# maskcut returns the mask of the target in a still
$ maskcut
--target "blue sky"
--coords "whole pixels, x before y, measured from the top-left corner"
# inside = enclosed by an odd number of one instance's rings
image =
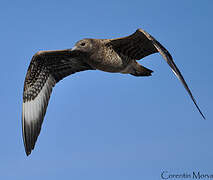
[[[1,27],[0,31],[1,65],[0,77],[1,81],[1,101],[0,106],[1,116],[0,139],[1,143],[0,154],[1,158],[0,169],[0,178],[6,180],[23,180],[28,179],[32,180],[43,179],[47,180],[70,179],[81,180],[85,179],[98,180],[160,179],[160,174],[165,170],[174,173],[179,173],[195,171],[212,174],[213,150],[212,134],[213,116],[212,112],[213,100],[212,70],[213,64],[212,58],[213,2],[209,0],[199,1],[188,0],[170,1],[172,0],[152,1],[133,0],[129,1],[97,1],[93,0],[87,1],[28,1],[1,1],[0,6]],[[66,78],[57,84],[53,91],[40,135],[37,142],[35,149],[29,157],[25,155],[21,131],[22,92],[25,75],[32,56],[39,50],[46,50],[72,48],[75,42],[83,38],[115,38],[125,36],[134,32],[138,28],[142,28],[151,34],[169,50],[191,89],[207,120],[203,120],[184,89],[161,56],[156,54],[147,57],[140,61],[145,66],[154,70],[153,76],[148,78],[134,77],[130,75],[112,74],[99,71],[78,73]]]

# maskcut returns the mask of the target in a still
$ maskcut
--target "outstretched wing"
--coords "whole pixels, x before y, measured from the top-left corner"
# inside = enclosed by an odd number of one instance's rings
[[[26,154],[29,155],[34,148],[37,139],[39,135],[48,104],[49,99],[53,88],[56,83],[65,77],[76,72],[93,69],[84,61],[84,57],[79,54],[79,52],[68,50],[46,51],[41,51],[35,54],[32,59],[29,67],[27,73],[24,84],[23,100],[22,121],[23,140],[24,142]]]
[[[174,73],[181,82],[187,91],[189,95],[194,103],[196,107],[204,119],[206,118],[204,116],[197,104],[195,99],[192,94],[187,84],[178,68],[174,62],[172,57],[166,48],[165,48],[153,37],[148,33],[142,29],[138,29],[136,32],[129,36],[123,38],[111,39],[108,43],[107,45],[111,46],[118,53],[120,53],[129,57],[136,60],[142,59],[142,58],[152,54],[155,53],[159,52],[163,57],[171,68]]]

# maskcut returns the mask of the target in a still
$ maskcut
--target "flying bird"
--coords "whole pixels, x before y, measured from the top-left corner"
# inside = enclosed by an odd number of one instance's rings
[[[49,99],[53,88],[57,82],[68,76],[77,72],[89,70],[101,70],[106,72],[128,74],[135,76],[151,76],[153,71],[139,64],[137,61],[149,55],[159,52],[163,57],[171,68],[174,73],[181,82],[185,88],[201,115],[205,119],[181,73],[175,64],[169,52],[157,40],[144,30],[139,29],[134,33],[126,37],[111,39],[85,39],[78,41],[72,49],[45,51],[38,51],[32,58],[26,76],[24,84],[23,99],[22,122],[22,130],[25,149],[27,156],[29,155],[34,148],[36,142],[39,135],[48,104]]]

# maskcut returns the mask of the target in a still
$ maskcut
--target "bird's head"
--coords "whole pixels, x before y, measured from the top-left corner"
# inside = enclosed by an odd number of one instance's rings
[[[79,41],[78,41],[72,49],[73,50],[77,50],[83,52],[89,53],[92,52],[93,48],[93,46],[94,44],[92,39],[83,39]]]

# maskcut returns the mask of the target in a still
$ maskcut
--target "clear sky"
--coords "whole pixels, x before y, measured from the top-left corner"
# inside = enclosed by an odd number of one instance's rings
[[[213,83],[212,77],[213,57],[212,53],[213,29],[213,1],[207,0],[200,1],[190,0],[183,0],[173,1],[169,0],[153,1],[134,0],[130,1],[120,0],[112,0],[100,1],[96,0],[84,1],[53,0],[41,1],[21,0],[23,1],[0,1],[0,29],[1,69],[0,73],[1,83],[0,93],[1,97],[0,109],[1,115],[0,138],[1,145],[0,152],[0,179],[7,180],[43,180],[73,179],[78,180],[153,180],[160,179],[160,175],[164,170],[173,173],[180,173],[196,171],[213,174],[212,168],[213,164],[213,115],[212,111],[213,103]],[[99,71],[90,71],[78,73],[66,78],[57,84],[53,91],[44,121],[41,133],[38,139],[35,149],[28,158],[25,154],[22,138],[21,123],[22,99],[23,84],[27,69],[33,54],[40,50],[48,50],[72,48],[75,42],[83,38],[115,38],[125,36],[134,32],[138,28],[142,28],[151,34],[169,50],[191,89],[201,109],[206,116],[206,120],[203,120],[182,85],[176,78],[159,53],[147,57],[140,61],[145,66],[155,71],[152,77],[134,77],[130,75],[112,74]]]

